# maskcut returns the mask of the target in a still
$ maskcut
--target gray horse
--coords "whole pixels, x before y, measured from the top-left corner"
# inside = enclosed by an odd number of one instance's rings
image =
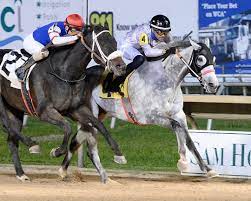
[[[170,55],[162,62],[159,60],[150,62],[146,62],[133,73],[129,79],[128,86],[128,91],[132,108],[133,108],[134,118],[138,124],[147,124],[158,125],[163,127],[172,129],[175,133],[177,137],[178,146],[178,150],[180,157],[177,164],[178,169],[182,172],[188,168],[188,163],[186,159],[186,153],[185,144],[197,160],[201,170],[206,172],[208,177],[217,176],[216,172],[206,165],[196,148],[189,134],[187,124],[186,117],[183,111],[183,98],[180,85],[185,76],[190,72],[194,76],[200,81],[206,92],[211,93],[216,93],[219,84],[214,69],[215,59],[212,55],[210,49],[204,44],[195,42],[190,39],[189,47],[185,48],[181,51]],[[93,111],[96,116],[102,115],[101,113],[118,118],[122,120],[128,121],[128,118],[124,111],[121,100],[115,99],[104,99],[100,98],[101,85],[93,90],[92,97]],[[72,145],[68,153],[65,158],[59,171],[61,176],[64,177],[67,175],[67,171],[73,151],[79,147],[90,133],[87,130],[86,132],[80,131],[72,140]],[[114,155],[114,161],[120,163],[126,163],[124,156],[118,156]]]

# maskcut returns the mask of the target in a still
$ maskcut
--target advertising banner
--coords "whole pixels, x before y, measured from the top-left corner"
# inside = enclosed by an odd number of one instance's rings
[[[213,52],[217,59],[218,69],[218,73],[227,74],[242,74],[251,73],[251,5],[250,1],[244,0],[199,0],[199,38],[202,42],[205,38],[209,38],[210,42],[210,46]]]
[[[148,23],[154,15],[161,14],[165,15],[171,20],[172,35],[177,38],[181,38],[185,35],[191,31],[193,31],[192,37],[198,39],[198,0],[187,1],[181,0],[171,1],[173,0],[155,0],[154,2],[142,0],[136,0],[138,1],[131,0],[123,1],[107,0],[103,1],[97,0],[89,0],[90,21],[94,24],[98,23],[103,24],[106,22],[108,23],[114,35],[118,41],[123,40],[126,33],[134,29],[139,25]]]
[[[0,48],[21,48],[24,37],[30,34],[34,30],[38,27],[42,26],[48,23],[55,21],[63,21],[68,14],[73,13],[77,13],[83,16],[84,5],[83,0],[73,0],[75,1],[67,0],[4,0],[6,1],[1,1],[0,8]]]
[[[251,178],[251,132],[223,131],[206,131],[190,130],[190,134],[195,144],[195,145],[202,157],[205,162],[222,177]],[[187,148],[187,158],[189,165],[188,171],[182,174],[189,175],[202,175],[204,174],[200,169],[195,159]]]
[[[198,0],[188,1],[178,0],[174,1],[170,0],[155,0],[154,3],[148,2],[141,0],[136,1],[132,0],[123,1],[107,0],[103,1],[99,0],[89,0],[89,4],[88,8],[89,12],[89,21],[93,24],[99,24],[103,25],[107,23],[111,32],[116,38],[119,41],[123,40],[126,33],[134,29],[139,25],[149,23],[150,20],[154,15],[161,14],[168,16],[171,21],[172,33],[175,37],[182,37],[191,31],[193,31],[193,37],[197,39],[198,27]],[[64,20],[67,15],[73,13],[81,14],[86,21],[87,0],[7,0],[0,3],[0,14],[1,18],[0,31],[0,48],[21,48],[23,38],[32,32],[36,28],[51,22]]]

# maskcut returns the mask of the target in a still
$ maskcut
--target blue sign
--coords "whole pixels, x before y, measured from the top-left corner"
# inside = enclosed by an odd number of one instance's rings
[[[251,2],[248,0],[199,0],[199,39],[202,41],[209,38],[210,43],[210,47],[213,53],[216,57],[216,63],[219,65],[216,72],[221,73],[229,73],[233,74],[238,73],[251,73]]]
[[[199,0],[199,28],[206,27],[213,23],[223,19],[237,14],[244,13],[248,10],[251,10],[251,1],[247,0],[209,0],[211,1],[205,0]]]

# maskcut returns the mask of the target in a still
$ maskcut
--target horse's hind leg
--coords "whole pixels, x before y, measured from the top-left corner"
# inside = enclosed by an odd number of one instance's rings
[[[6,108],[6,113],[8,117],[9,121],[9,127],[10,125],[11,129],[6,129],[9,130],[7,142],[12,156],[12,158],[16,172],[17,178],[22,181],[26,181],[30,179],[25,175],[23,170],[21,164],[18,152],[19,141],[21,141],[29,147],[34,145],[35,142],[25,136],[24,137],[21,133],[22,125],[23,114],[16,110],[12,109],[8,106]]]
[[[20,158],[18,152],[18,145],[19,147],[18,139],[15,138],[15,136],[12,136],[8,135],[7,144],[8,142],[9,149],[11,153],[13,162],[14,164],[15,169],[17,178],[22,181],[24,182],[25,181],[29,181],[30,179],[25,175],[23,170],[22,167],[20,160]]]
[[[52,156],[57,157],[58,157],[67,153],[68,148],[68,144],[72,131],[70,123],[54,108],[48,106],[40,115],[40,119],[47,122],[58,126],[64,130],[64,136],[63,141],[60,147],[52,149],[51,154]]]
[[[21,133],[22,128],[23,124],[23,121],[24,113],[20,111],[14,109],[7,105],[6,106],[6,111],[10,121],[12,129],[15,133],[16,137],[24,144],[29,148],[30,153],[40,153],[40,149],[38,144],[29,137],[26,136]]]

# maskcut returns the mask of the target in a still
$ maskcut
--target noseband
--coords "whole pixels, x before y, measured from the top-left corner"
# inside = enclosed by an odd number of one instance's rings
[[[96,34],[93,29],[92,34],[92,48],[89,47],[86,43],[82,34],[81,37],[81,42],[85,47],[91,54],[91,56],[92,60],[95,56],[105,67],[105,70],[111,71],[111,63],[110,61],[118,57],[122,57],[122,52],[118,50],[117,50],[113,52],[107,56],[106,56],[102,50],[98,40],[98,38],[101,34],[109,32],[107,33],[111,34],[110,33],[108,30],[104,30]],[[96,44],[98,51],[101,56],[101,58],[94,50]]]

